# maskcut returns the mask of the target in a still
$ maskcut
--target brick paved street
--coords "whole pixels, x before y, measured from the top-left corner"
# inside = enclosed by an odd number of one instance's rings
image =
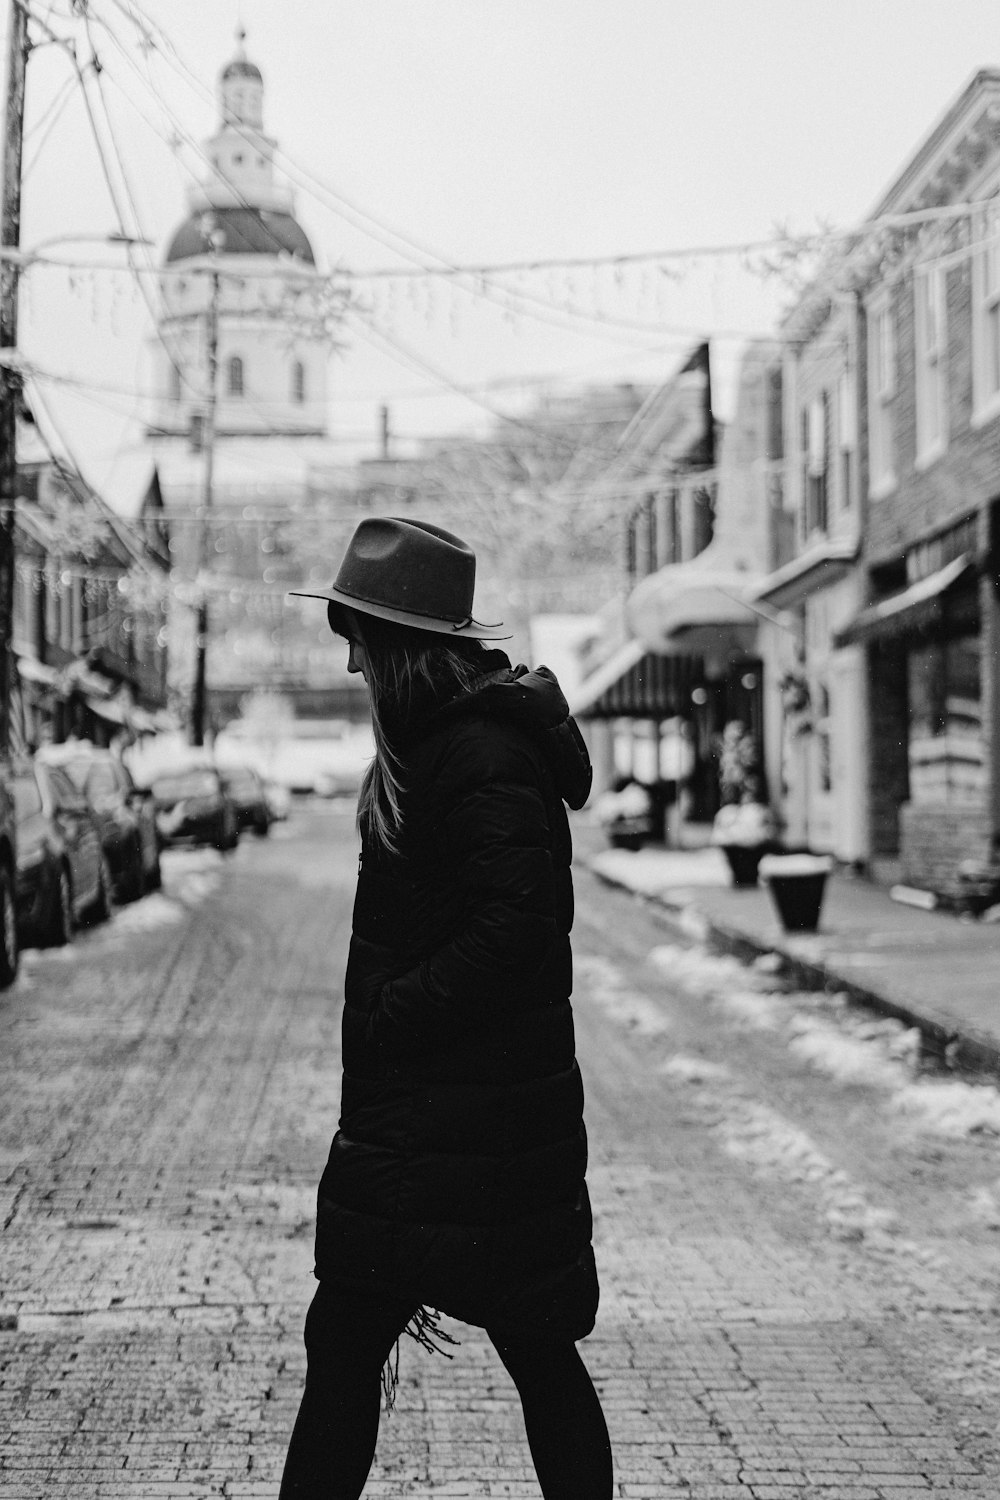
[[[920,1100],[965,1100],[962,1081],[928,1080],[906,1092],[891,1085],[885,1023],[848,1034],[834,1001],[777,993],[767,979],[674,949],[648,909],[579,871],[577,1012],[587,1096],[603,1310],[584,1353],[605,1400],[616,1450],[617,1494],[715,1500],[907,1500],[911,1496],[1000,1494],[1000,1325],[996,1271],[1000,1232],[1000,1165],[989,1111],[997,1092],[976,1094],[981,1113],[919,1112]],[[80,935],[71,949],[30,955],[18,985],[0,998],[0,1208],[5,1226],[0,1304],[0,1492],[11,1500],[56,1496],[273,1497],[303,1376],[300,1324],[310,1295],[313,1196],[337,1114],[340,986],[356,861],[349,813],[323,806],[299,810],[266,841],[246,840],[231,859],[198,853],[167,856],[165,891],[118,913],[111,924]],[[450,1362],[403,1344],[398,1411],[384,1426],[367,1496],[537,1496],[513,1389],[481,1335],[455,1326],[462,1345]],[[824,1066],[838,1046],[855,1060],[853,1074]]]

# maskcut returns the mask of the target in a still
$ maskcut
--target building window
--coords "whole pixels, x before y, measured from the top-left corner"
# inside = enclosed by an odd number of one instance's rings
[[[805,413],[806,465],[805,515],[804,520],[806,538],[815,531],[826,532],[828,519],[828,470],[830,407],[828,394],[824,391],[819,398],[811,402]]]
[[[895,482],[894,400],[896,391],[896,345],[894,319],[889,299],[886,295],[870,306],[868,316],[870,491],[875,498],[891,489]]]
[[[241,398],[244,394],[244,364],[241,357],[233,356],[228,360],[227,375],[228,395]]]
[[[978,804],[986,794],[986,768],[981,699],[981,635],[969,634],[950,639],[929,641],[908,653],[910,799],[915,803]]]
[[[854,464],[857,430],[856,387],[852,372],[844,371],[840,378],[837,390],[837,431],[839,462],[839,502],[842,510],[849,510],[854,502]]]
[[[816,750],[816,767],[819,790],[825,794],[832,791],[833,781],[831,731],[831,711],[829,690],[825,682],[818,682],[812,696],[814,705],[814,727]]]
[[[292,366],[291,377],[291,394],[293,403],[300,405],[304,403],[306,394],[306,380],[304,364],[300,361],[295,361]]]
[[[668,544],[667,559],[670,564],[676,564],[681,562],[683,554],[679,490],[673,486],[668,493],[667,500],[667,514]]]
[[[994,415],[1000,408],[1000,203],[994,202],[990,207],[981,226],[983,248],[975,257],[973,268],[973,369],[974,415],[979,421]]]
[[[918,465],[927,464],[940,455],[946,444],[946,381],[945,286],[943,273],[939,268],[925,271],[919,270],[914,275],[916,436],[916,458]]]
[[[810,427],[809,406],[801,408],[799,423],[799,448],[800,482],[799,511],[801,529],[804,537],[808,534],[807,505],[809,478],[809,443]]]

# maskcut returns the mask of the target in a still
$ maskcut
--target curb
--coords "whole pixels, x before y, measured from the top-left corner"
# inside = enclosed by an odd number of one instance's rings
[[[682,939],[703,941],[716,952],[727,954],[749,964],[760,956],[776,954],[781,959],[782,971],[799,989],[844,994],[851,1004],[895,1019],[921,1034],[920,1055],[922,1063],[946,1071],[988,1074],[1000,1080],[1000,1042],[971,1028],[956,1028],[953,1016],[944,1019],[894,1000],[843,975],[823,961],[804,959],[779,942],[766,942],[741,929],[731,927],[708,916],[694,903],[675,902],[664,896],[640,892],[597,869],[588,860],[587,869],[604,885],[627,892],[651,907],[658,918]]]

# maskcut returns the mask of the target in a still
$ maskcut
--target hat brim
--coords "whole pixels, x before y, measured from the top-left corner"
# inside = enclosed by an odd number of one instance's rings
[[[487,625],[470,619],[462,624],[374,603],[332,587],[322,591],[292,590],[290,596],[312,598],[335,603],[363,614],[367,614],[393,623],[447,636],[487,640],[510,640],[512,635],[504,630],[503,624]]]

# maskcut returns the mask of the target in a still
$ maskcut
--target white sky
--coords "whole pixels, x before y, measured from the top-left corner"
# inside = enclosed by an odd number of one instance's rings
[[[779,224],[801,232],[862,216],[976,69],[1000,64],[1000,9],[995,0],[698,0],[243,0],[248,54],[265,73],[265,126],[300,170],[323,186],[298,193],[298,215],[323,263],[358,270],[403,263],[398,253],[338,213],[334,194],[450,260],[470,262],[606,255],[767,238]],[[583,319],[540,310],[568,328],[500,311],[443,288],[362,290],[376,327],[454,384],[561,375],[563,382],[665,378],[700,333],[713,336],[721,404],[739,345],[732,333],[768,331],[780,305],[781,291],[730,260],[683,264],[679,273],[563,271],[512,278],[512,290],[584,310]],[[192,150],[173,151],[162,137],[179,128],[201,141],[216,129],[215,76],[234,51],[236,0],[90,0],[107,106],[142,230],[161,245],[185,213],[184,188],[201,166]],[[120,387],[121,393],[44,385],[47,403],[86,474],[110,488],[140,450],[148,316],[127,275],[34,268],[23,279],[21,343],[38,365],[81,383]],[[44,113],[72,73],[66,55],[48,46],[29,61],[22,245],[29,247],[50,236],[106,233],[117,224],[78,92],[46,135]],[[360,437],[374,450],[377,406],[385,400],[400,434],[428,434],[489,421],[484,408],[357,338],[332,368],[331,431],[344,443]],[[142,53],[128,15],[147,15],[172,39],[183,66],[165,50]],[[56,32],[76,35],[81,61],[89,54],[80,24],[67,19],[68,0],[32,0]],[[502,388],[486,398],[497,409],[511,409],[524,393]],[[640,325],[622,329],[594,321],[594,312]],[[61,251],[82,257],[95,251],[81,244]]]

